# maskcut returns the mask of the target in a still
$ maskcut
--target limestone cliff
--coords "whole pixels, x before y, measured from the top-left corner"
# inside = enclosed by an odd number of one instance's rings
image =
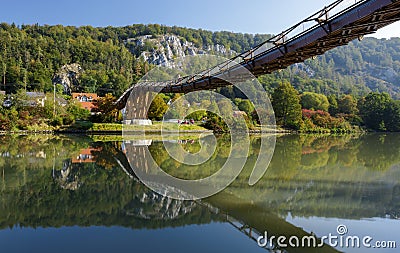
[[[125,43],[134,55],[142,58],[150,64],[158,65],[166,67],[172,67],[174,59],[181,57],[198,55],[211,54],[229,57],[236,55],[235,51],[227,49],[225,46],[217,44],[215,45],[209,45],[201,48],[197,47],[192,43],[185,40],[175,35],[160,35],[158,36],[147,35],[125,40]]]
[[[69,94],[77,89],[78,85],[79,85],[79,81],[78,81],[80,76],[83,71],[82,67],[78,64],[76,63],[72,63],[74,64],[70,64],[62,66],[59,71],[55,74],[52,80],[53,84],[61,84],[64,88],[64,93]]]

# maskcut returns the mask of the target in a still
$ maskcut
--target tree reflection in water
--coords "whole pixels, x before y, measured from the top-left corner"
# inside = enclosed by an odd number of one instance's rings
[[[15,226],[30,227],[91,226],[109,226],[113,225],[136,228],[157,228],[209,223],[213,221],[240,221],[244,230],[263,231],[267,230],[279,234],[308,234],[282,219],[290,212],[292,216],[356,219],[376,217],[387,217],[396,218],[400,216],[400,134],[372,134],[359,136],[353,135],[336,136],[294,135],[282,136],[277,139],[274,155],[270,165],[262,180],[252,187],[248,186],[248,179],[258,154],[265,151],[259,149],[260,137],[252,137],[250,150],[245,168],[234,183],[220,194],[198,202],[172,200],[154,193],[136,180],[123,151],[121,141],[98,142],[88,137],[39,136],[0,136],[0,166],[2,170],[0,204],[0,225],[2,229]],[[157,163],[167,172],[182,178],[201,178],[216,172],[229,155],[229,137],[223,136],[218,139],[217,150],[206,164],[196,167],[179,164],[168,156],[160,141],[153,140],[149,148]],[[195,139],[190,143],[176,141],[176,145],[183,145],[186,150],[193,152],[199,151],[199,142]],[[82,150],[90,150],[90,159],[79,160]]]

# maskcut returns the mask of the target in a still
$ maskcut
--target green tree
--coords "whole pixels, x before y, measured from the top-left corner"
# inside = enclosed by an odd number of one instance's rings
[[[214,114],[209,112],[208,115],[209,119],[207,121],[203,126],[208,129],[217,132],[227,132],[229,129],[227,125],[224,120],[220,117]]]
[[[90,111],[86,109],[82,108],[82,106],[75,101],[77,100],[70,100],[67,106],[66,110],[68,114],[72,116],[73,120],[79,119],[80,120],[86,120],[88,119],[90,115]]]
[[[328,111],[331,115],[335,116],[339,111],[339,108],[337,99],[335,95],[332,94],[327,97],[329,102],[329,107]]]
[[[186,115],[186,119],[190,120],[191,119],[195,120],[196,121],[200,121],[205,117],[207,116],[207,111],[203,110],[197,110],[191,113],[187,116]]]
[[[388,105],[391,100],[390,95],[386,93],[376,93],[374,92],[367,95],[363,101],[360,106],[360,113],[363,120],[366,126],[371,129],[381,131],[386,130],[385,123],[384,118],[385,120],[385,115]]]
[[[219,111],[222,117],[226,118],[230,118],[233,117],[233,107],[231,102],[229,101],[231,100],[224,100],[226,99],[222,100],[217,103],[218,105]]]
[[[387,106],[386,110],[384,114],[384,118],[385,126],[388,131],[397,132],[399,132],[400,130],[400,101],[396,101],[392,100],[387,104]]]
[[[28,99],[29,99],[25,90],[23,89],[19,89],[13,96],[13,105],[18,111],[23,109],[24,108],[28,105]]]
[[[148,115],[149,119],[154,120],[162,120],[163,117],[165,113],[168,109],[168,106],[160,95],[157,94],[154,98],[150,106],[148,111]]]
[[[339,113],[347,114],[352,115],[357,114],[358,112],[357,104],[357,100],[351,95],[344,95],[339,99],[338,106]]]
[[[2,77],[3,77],[2,79],[4,88],[5,90],[6,84],[6,80],[7,68],[7,64],[5,63],[5,59],[2,63]]]
[[[96,93],[98,88],[97,81],[95,77],[90,71],[85,71],[80,78],[80,81],[83,87],[84,87],[84,91],[90,93]]]
[[[108,93],[103,97],[99,98],[94,104],[97,108],[96,111],[100,113],[92,118],[95,121],[99,121],[105,123],[109,123],[114,122],[117,120],[119,111],[115,108],[114,101],[115,103],[116,99],[112,94]]]
[[[301,96],[301,104],[303,109],[319,110],[328,111],[329,107],[329,103],[328,99],[325,95],[312,92],[304,92]]]
[[[299,129],[301,125],[302,117],[302,113],[301,109],[300,100],[298,93],[289,82],[282,82],[274,91],[272,98],[272,103],[275,113],[275,117],[278,124],[288,128]]]
[[[211,101],[210,106],[207,108],[209,112],[213,112],[214,113],[219,114],[219,110],[218,105],[214,99],[212,100]]]
[[[246,112],[246,113],[249,117],[251,114],[255,109],[253,105],[250,100],[246,99],[244,99],[240,101],[238,105],[239,110]]]

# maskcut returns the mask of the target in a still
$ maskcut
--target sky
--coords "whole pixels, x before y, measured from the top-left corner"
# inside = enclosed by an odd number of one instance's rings
[[[38,0],[2,0],[0,16],[0,22],[14,23],[18,25],[39,23],[52,25],[57,24],[77,26],[90,25],[95,27],[116,26],[123,26],[133,24],[159,24],[171,26],[175,25],[181,27],[198,28],[215,31],[228,31],[246,33],[263,33],[276,34],[286,29],[333,2],[334,0],[230,0],[200,0],[196,1],[184,0],[95,0],[70,0],[66,1]],[[373,36],[380,38],[400,37],[400,22],[381,30]]]

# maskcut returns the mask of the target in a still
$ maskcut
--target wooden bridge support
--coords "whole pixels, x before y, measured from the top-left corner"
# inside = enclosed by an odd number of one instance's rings
[[[124,124],[145,125],[152,125],[152,122],[148,118],[147,114],[151,103],[156,93],[150,91],[143,88],[138,87],[133,89],[130,96],[127,101],[124,113]]]
[[[130,141],[124,143],[124,152],[126,156],[126,158],[131,167],[135,167],[136,170],[142,170],[146,172],[148,172],[149,169],[146,155],[147,153],[148,146],[151,145],[151,141],[146,141],[138,142]]]

